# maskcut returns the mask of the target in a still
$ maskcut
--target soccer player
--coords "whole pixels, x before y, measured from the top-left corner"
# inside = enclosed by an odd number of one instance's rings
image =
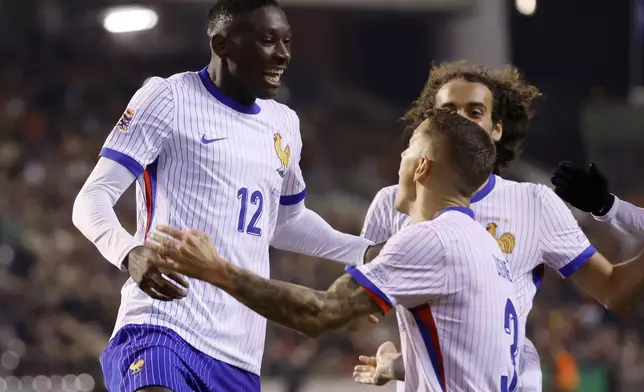
[[[280,87],[281,77],[290,60],[291,31],[285,15],[274,0],[218,0],[209,13],[210,64],[199,72],[184,72],[165,78],[154,77],[137,91],[103,146],[99,161],[75,200],[73,215],[75,225],[111,263],[131,274],[122,291],[122,301],[112,338],[100,359],[108,388],[112,391],[260,391],[259,374],[264,345],[266,320],[222,291],[202,282],[190,282],[179,275],[158,269],[153,263],[159,255],[142,246],[149,229],[159,224],[200,229],[209,234],[224,258],[263,277],[269,277],[269,246],[350,264],[360,264],[371,242],[358,236],[352,236],[335,231],[325,221],[304,206],[305,186],[299,166],[302,144],[297,114],[271,99]],[[113,206],[125,190],[137,181],[138,225],[133,237],[118,222]]]
[[[473,197],[471,207],[477,219],[497,241],[506,255],[511,268],[518,297],[517,312],[523,324],[526,320],[543,277],[545,266],[555,269],[564,278],[570,277],[579,286],[609,309],[622,309],[628,307],[639,293],[638,287],[644,282],[644,257],[613,266],[591,245],[573,217],[569,209],[552,190],[543,185],[508,181],[497,175],[513,161],[521,148],[532,114],[532,102],[539,94],[537,88],[525,82],[516,68],[510,66],[497,69],[489,69],[461,62],[442,64],[431,69],[428,81],[420,97],[404,117],[414,127],[424,121],[426,110],[433,108],[450,108],[484,128],[496,143],[497,156],[494,173]],[[396,211],[394,205],[399,186],[389,186],[378,192],[368,211],[363,229],[363,236],[377,243],[387,240],[412,222],[410,217]],[[526,338],[519,372],[525,391],[541,391],[542,386],[539,356],[531,342]],[[365,357],[357,375],[365,383],[381,383],[391,379],[391,374],[384,375],[379,372],[386,364],[377,363],[376,357]],[[402,329],[416,328],[412,321],[397,317]],[[410,344],[403,335],[401,342],[403,349]]]
[[[515,294],[508,265],[497,243],[474,218],[473,213],[468,207],[471,195],[489,176],[495,162],[495,148],[488,135],[475,124],[449,110],[441,109],[429,116],[415,131],[408,148],[402,155],[399,173],[399,191],[396,198],[396,208],[411,216],[413,224],[392,237],[372,262],[353,269],[339,279],[326,291],[319,291],[279,281],[266,279],[227,261],[216,249],[207,235],[193,230],[179,230],[165,227],[150,236],[147,245],[164,256],[156,262],[159,267],[206,281],[221,288],[247,306],[271,320],[313,336],[339,328],[356,318],[379,311],[385,313],[395,307],[399,316],[417,324],[418,328],[401,331],[410,343],[392,363],[393,372],[406,374],[408,391],[421,392],[453,390],[486,392],[513,391],[517,385],[516,365],[517,339],[523,332],[514,306]]]
[[[619,230],[638,237],[644,235],[644,209],[622,200],[617,197],[610,192],[608,182],[595,164],[591,164],[588,169],[570,162],[561,162],[550,180],[555,187],[555,192],[564,200],[580,210],[591,213],[596,220],[609,223]]]

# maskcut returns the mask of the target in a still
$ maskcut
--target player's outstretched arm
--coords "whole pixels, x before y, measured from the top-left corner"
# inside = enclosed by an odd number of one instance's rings
[[[254,311],[270,320],[299,331],[311,337],[316,337],[326,332],[342,328],[357,318],[364,317],[380,310],[379,306],[372,297],[355,282],[350,275],[341,276],[327,291],[319,291],[293,284],[271,279],[265,279],[248,271],[239,268],[221,258],[207,235],[195,230],[178,230],[166,227],[158,227],[159,233],[152,233],[146,246],[160,253],[163,257],[157,261],[157,267],[166,270],[171,270],[212,284],[222,289]]]
[[[302,144],[299,119],[295,112],[288,111],[285,117],[286,121],[285,125],[290,128],[289,137],[290,142],[289,146],[284,146],[276,142],[276,148],[284,166],[282,173],[283,179],[280,201],[275,231],[270,245],[279,249],[335,261],[348,265],[361,265],[369,254],[369,247],[375,245],[369,240],[337,231],[316,213],[306,208],[304,203],[306,192],[306,186],[299,163],[301,158]]]
[[[348,265],[359,265],[371,256],[369,250],[375,245],[370,241],[364,238],[337,231],[315,212],[305,207],[302,202],[294,205],[280,206],[277,226],[271,244],[275,248],[335,261]]]
[[[571,276],[574,282],[610,310],[618,312],[628,310],[644,292],[644,250],[637,257],[621,263],[613,264],[607,260],[604,256],[597,252],[576,272]]]
[[[591,213],[597,220],[609,223],[619,230],[637,236],[644,235],[644,209],[640,208],[622,200],[610,193],[608,182],[595,164],[591,164],[588,169],[570,162],[561,162],[554,173],[551,181],[555,187],[555,192],[564,200],[580,210]]]
[[[644,282],[644,254],[626,262],[615,264],[611,263],[592,246],[574,218],[570,210],[565,204],[551,189],[541,185],[536,187],[536,197],[541,205],[538,211],[539,221],[539,236],[540,246],[545,263],[560,273],[565,278],[570,277],[580,287],[610,310],[617,311],[628,309],[636,298],[640,296]]]

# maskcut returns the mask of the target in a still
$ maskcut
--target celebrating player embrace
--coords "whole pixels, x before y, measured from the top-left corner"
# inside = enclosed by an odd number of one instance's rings
[[[287,107],[272,100],[280,86],[281,77],[290,60],[291,31],[285,16],[274,0],[219,0],[210,12],[208,34],[212,53],[210,64],[198,72],[184,72],[165,79],[154,77],[137,92],[105,143],[96,166],[74,202],[73,222],[108,260],[131,275],[122,290],[122,300],[113,336],[100,359],[109,391],[260,391],[259,373],[264,346],[266,320],[221,290],[199,281],[192,281],[154,266],[160,255],[142,246],[151,227],[162,224],[180,228],[196,228],[208,234],[223,258],[262,277],[269,277],[269,246],[352,264],[360,264],[371,241],[335,231],[325,221],[304,206],[305,186],[299,166],[302,144],[297,115]],[[120,225],[112,207],[127,188],[137,180],[138,226],[134,238]]]
[[[525,323],[543,276],[545,266],[552,268],[565,278],[569,277],[609,309],[622,309],[628,307],[639,294],[644,278],[644,253],[631,261],[612,265],[592,246],[578,225],[569,209],[552,190],[543,185],[508,181],[497,175],[514,160],[521,148],[532,114],[532,101],[540,95],[536,88],[524,81],[518,70],[510,66],[497,69],[487,69],[461,62],[440,64],[430,71],[429,79],[420,97],[405,116],[413,128],[426,119],[426,112],[433,108],[450,108],[481,126],[495,142],[497,154],[494,172],[473,196],[471,207],[477,219],[497,241],[508,260],[512,272],[518,302],[516,308],[521,324]],[[400,186],[391,186],[383,189],[376,195],[367,213],[362,235],[376,243],[386,241],[412,223],[411,217],[396,210],[395,203]],[[520,378],[523,383],[523,391],[542,391],[540,361],[536,350],[530,341],[525,338],[525,344],[518,346],[523,353],[520,365]],[[377,370],[388,364],[378,363],[375,357],[364,357],[364,363],[356,368],[359,373],[369,372],[372,376],[360,378],[367,383],[381,383],[387,380]],[[414,322],[398,313],[399,327],[404,330],[415,328]],[[403,334],[401,342],[403,352],[412,344]],[[398,390],[407,390],[401,382]],[[439,336],[450,332],[439,330]],[[473,340],[473,348],[479,343]]]
[[[326,291],[319,291],[279,281],[266,279],[226,261],[227,257],[216,250],[208,236],[195,230],[182,231],[165,227],[160,232],[151,234],[148,245],[164,257],[155,262],[159,267],[203,280],[221,288],[248,307],[271,320],[313,336],[339,328],[357,318],[379,311],[386,313],[395,307],[399,317],[415,322],[418,327],[401,331],[410,343],[403,350],[402,355],[392,359],[392,374],[405,374],[407,391],[472,391],[487,392],[514,391],[517,387],[517,356],[524,330],[515,308],[516,298],[508,265],[497,243],[474,218],[474,213],[468,207],[471,195],[489,176],[495,162],[495,148],[489,136],[477,125],[447,109],[427,113],[428,119],[419,125],[402,157],[396,208],[411,216],[413,223],[392,237],[372,263],[351,269]]]

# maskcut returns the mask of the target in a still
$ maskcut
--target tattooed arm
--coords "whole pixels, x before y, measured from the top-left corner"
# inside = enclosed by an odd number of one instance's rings
[[[311,337],[317,337],[327,332],[341,328],[358,318],[381,311],[379,307],[369,294],[348,275],[343,275],[332,284],[327,291],[319,291],[297,285],[276,280],[265,279],[230,264],[225,278],[221,275],[215,277],[211,283],[221,288],[242,303],[254,311],[270,320],[301,332]]]
[[[252,310],[268,319],[299,331],[309,336],[316,337],[326,332],[344,327],[356,319],[381,311],[385,313],[394,307],[395,303],[382,289],[400,297],[406,306],[424,302],[425,294],[405,293],[407,287],[414,289],[414,281],[405,276],[418,274],[417,269],[407,267],[401,249],[406,249],[407,242],[389,244],[389,255],[380,256],[381,260],[349,271],[349,275],[343,275],[326,291],[318,291],[293,284],[264,278],[242,269],[223,259],[212,245],[212,241],[207,235],[196,230],[178,230],[163,225],[147,237],[146,246],[163,256],[155,261],[155,265],[165,271],[172,271],[207,282],[222,289]],[[379,281],[380,289],[370,280]],[[371,279],[363,275],[366,270],[368,275],[373,275]],[[436,269],[443,271],[442,264]],[[360,268],[366,269],[361,273]]]

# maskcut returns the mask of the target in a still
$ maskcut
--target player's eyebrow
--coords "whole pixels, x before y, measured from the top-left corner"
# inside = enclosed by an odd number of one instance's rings
[[[466,105],[469,107],[477,108],[487,110],[487,106],[482,102],[478,101],[473,101],[471,102],[470,102]]]
[[[473,107],[487,109],[486,105],[483,102],[479,101],[469,101],[471,102],[467,102],[465,106],[469,107]],[[450,101],[450,102],[443,103],[440,107],[442,108],[455,109],[458,105],[454,102]]]

